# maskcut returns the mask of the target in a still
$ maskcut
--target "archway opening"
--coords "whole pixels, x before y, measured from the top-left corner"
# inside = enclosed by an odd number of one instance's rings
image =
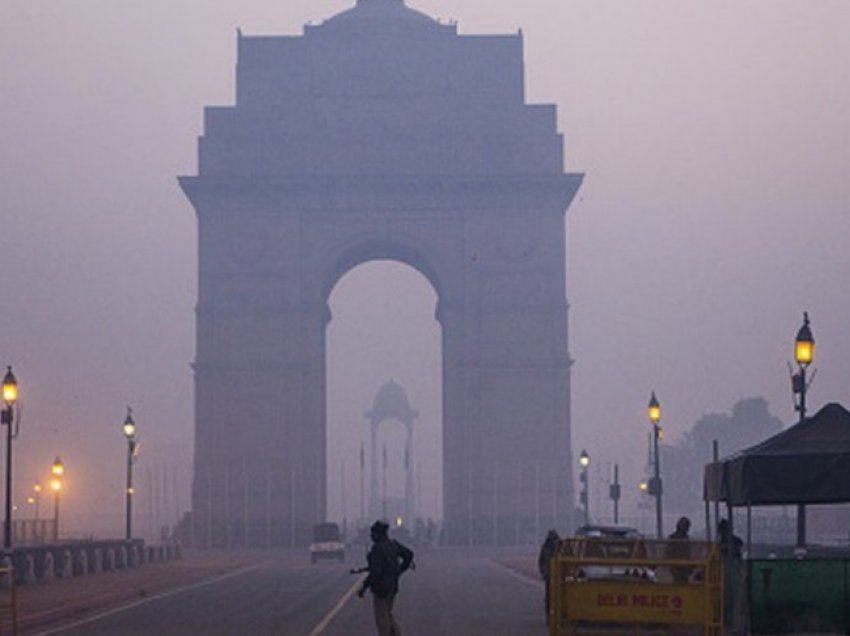
[[[437,294],[427,278],[411,266],[396,261],[376,260],[355,266],[336,283],[328,300],[332,318],[327,329],[326,353],[327,371],[327,518],[345,524],[350,534],[371,522],[372,481],[370,477],[372,454],[370,411],[379,390],[390,382],[403,388],[410,404],[418,413],[412,425],[414,442],[409,456],[406,449],[408,437],[405,427],[392,417],[378,425],[375,461],[378,473],[377,498],[381,503],[381,513],[395,523],[404,504],[399,502],[411,493],[406,481],[409,469],[413,478],[413,519],[402,520],[410,532],[433,530],[443,517],[442,484],[443,465],[442,374],[441,328],[435,317]]]

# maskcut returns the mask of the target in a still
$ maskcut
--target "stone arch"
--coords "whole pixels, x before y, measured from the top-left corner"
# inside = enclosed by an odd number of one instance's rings
[[[321,260],[327,264],[320,293],[322,299],[326,302],[339,281],[348,273],[363,264],[374,261],[384,260],[400,262],[412,268],[426,278],[435,292],[439,301],[442,296],[443,285],[438,270],[438,266],[434,265],[434,257],[427,248],[423,250],[410,239],[375,238],[369,235],[355,239],[337,255],[331,254],[324,255]]]

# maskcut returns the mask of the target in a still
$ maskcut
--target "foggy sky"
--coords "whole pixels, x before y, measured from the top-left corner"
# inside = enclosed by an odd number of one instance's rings
[[[530,0],[523,2],[420,0],[408,4],[441,20],[457,19],[461,34],[525,33],[527,101],[557,104],[568,171],[588,174],[567,216],[574,451],[589,449],[595,484],[613,462],[620,462],[623,482],[636,482],[645,458],[645,407],[652,388],[662,401],[667,439],[673,439],[707,411],[726,411],[740,398],[762,395],[785,423],[794,420],[786,365],[804,309],[809,311],[817,344],[817,375],[808,401],[814,409],[832,400],[850,404],[850,300],[848,296],[850,213],[850,3],[813,0],[600,1]],[[119,532],[123,518],[124,441],[120,429],[126,403],[134,406],[142,448],[137,476],[156,466],[180,467],[181,498],[186,503],[192,430],[192,380],[196,286],[196,221],[174,177],[194,173],[203,106],[233,104],[237,26],[247,34],[299,34],[305,22],[318,22],[354,4],[351,0],[257,0],[246,2],[99,0],[11,0],[0,4],[0,205],[0,365],[13,364],[21,386],[25,417],[15,447],[16,503],[59,453],[69,468],[65,508],[71,531]],[[348,515],[358,512],[357,452],[367,430],[363,415],[381,384],[391,377],[403,384],[417,410],[417,463],[433,478],[439,441],[439,327],[433,319],[435,296],[423,277],[404,266],[380,264],[365,265],[344,277],[330,298],[334,319],[329,329],[329,496],[332,516],[340,516],[339,461],[346,460]],[[431,480],[422,490],[426,512],[436,509],[438,496]]]

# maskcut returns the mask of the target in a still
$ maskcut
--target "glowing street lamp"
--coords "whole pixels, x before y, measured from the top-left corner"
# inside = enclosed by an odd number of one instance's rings
[[[59,531],[60,494],[63,486],[62,479],[65,472],[65,467],[58,454],[51,466],[51,473],[52,477],[50,481],[50,488],[54,495],[54,529],[53,527],[54,542],[58,542]]]
[[[815,344],[809,321],[808,313],[804,311],[804,321],[797,333],[795,340],[795,360],[798,366],[797,374],[792,372],[791,378],[793,395],[795,399],[795,409],[799,414],[799,423],[805,422],[807,409],[806,402],[806,395],[811,382],[811,378],[807,379],[806,372],[814,357]],[[797,547],[803,549],[806,543],[806,519],[805,506],[800,503],[797,507]]]
[[[807,365],[812,362],[814,353],[814,339],[811,331],[809,318],[807,312],[804,312],[804,324],[799,330],[795,340],[795,358],[799,365]]]
[[[583,485],[580,496],[581,502],[584,508],[585,525],[589,525],[589,497],[588,470],[590,463],[590,457],[586,450],[583,449],[579,457],[579,465],[581,469],[580,480]]]
[[[653,477],[649,484],[649,494],[654,495],[656,502],[656,530],[658,539],[663,539],[662,492],[662,481],[660,473],[659,442],[663,433],[659,424],[661,419],[661,407],[653,389],[648,407],[648,417],[653,427],[653,446],[654,456]]]
[[[648,416],[653,425],[658,425],[661,419],[661,407],[659,402],[653,390],[648,407]]]
[[[137,443],[135,439],[136,425],[132,415],[132,409],[128,406],[126,415],[123,425],[123,432],[127,440],[127,460],[126,483],[126,527],[125,538],[128,542],[132,537],[132,496],[134,492],[132,476],[132,467],[137,448]]]
[[[7,366],[7,371],[3,379],[2,390],[2,396],[5,406],[0,417],[0,422],[7,427],[6,474],[4,536],[4,549],[10,552],[12,545],[12,441],[18,431],[13,432],[15,410],[14,406],[18,398],[18,385],[11,366]]]
[[[12,371],[12,367],[8,365],[7,370],[3,380],[2,393],[3,401],[6,403],[7,407],[14,405],[18,398],[18,386],[17,381]]]
[[[792,375],[792,390],[797,400],[795,400],[795,408],[799,413],[799,422],[804,421],[806,416],[806,395],[810,382],[806,377],[806,371],[813,360],[815,344],[810,325],[808,313],[804,311],[804,323],[798,331],[795,341],[795,360],[798,366],[798,372]]]

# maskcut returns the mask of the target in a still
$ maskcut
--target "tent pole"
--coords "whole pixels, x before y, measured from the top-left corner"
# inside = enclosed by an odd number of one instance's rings
[[[734,513],[733,507],[729,501],[727,501],[727,518],[729,526],[729,536],[730,540],[734,533],[734,518],[733,511]]]
[[[797,504],[797,548],[805,551],[806,543],[806,509],[804,504]]]
[[[747,558],[750,558],[752,553],[751,547],[752,543],[752,506],[750,501],[748,501],[747,506]]]
[[[716,527],[719,522],[719,498],[715,500],[714,507],[714,523],[715,527],[714,530],[716,539]],[[712,441],[713,458],[713,462],[719,462],[719,443],[716,439]]]

